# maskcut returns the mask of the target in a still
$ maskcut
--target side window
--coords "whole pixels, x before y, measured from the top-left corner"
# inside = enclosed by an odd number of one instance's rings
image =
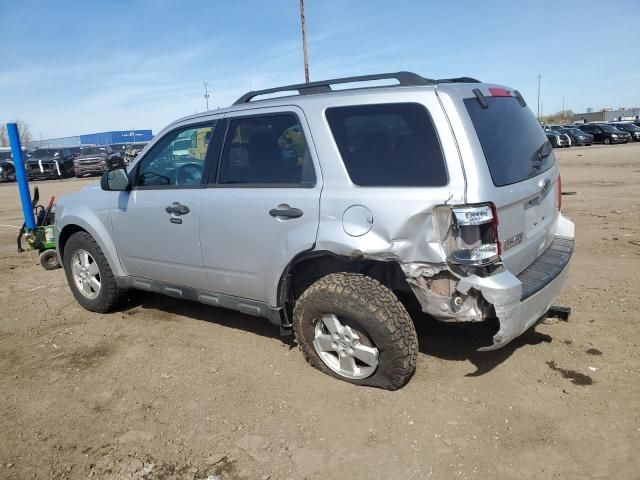
[[[289,186],[314,187],[315,183],[315,175],[303,131],[297,116],[291,113],[230,119],[220,167],[219,184],[281,184]]]
[[[212,138],[215,124],[209,124],[180,129],[169,133],[156,144],[144,157],[138,164],[134,186],[142,186],[197,185],[202,183],[205,159],[208,146]]]
[[[326,117],[342,158],[352,182],[359,186],[409,186],[422,187],[443,186],[448,183],[448,176],[440,144],[432,121],[426,109],[419,104],[403,103],[335,107],[327,109]]]

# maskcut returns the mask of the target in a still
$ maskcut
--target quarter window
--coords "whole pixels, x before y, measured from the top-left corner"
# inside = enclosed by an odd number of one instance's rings
[[[302,128],[296,115],[291,113],[238,118],[230,120],[220,167],[219,184],[262,184],[310,187],[315,186],[315,176],[312,162]]]
[[[326,116],[333,135],[348,173],[353,183],[359,186],[394,186],[423,187],[444,186],[449,182],[440,144],[432,121],[426,109],[422,105],[407,103],[336,107],[327,109]]]
[[[169,133],[150,150],[139,163],[135,182],[135,186],[147,187],[151,186],[156,187],[176,185],[200,185],[203,179],[204,163],[209,143],[212,138],[214,125],[210,125],[185,128]]]

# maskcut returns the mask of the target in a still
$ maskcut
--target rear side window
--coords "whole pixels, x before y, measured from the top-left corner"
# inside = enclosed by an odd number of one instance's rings
[[[484,109],[476,97],[463,100],[472,121],[484,153],[495,186],[503,186],[519,182],[535,176],[551,168],[555,163],[555,157],[552,152],[545,156],[539,153],[543,151],[542,146],[548,141],[544,131],[531,111],[526,107],[521,106],[515,97],[485,97],[488,107]]]
[[[409,103],[388,104],[366,105],[328,108],[326,112],[326,117],[351,181],[356,185],[366,187],[380,186],[433,187],[446,185],[449,181],[440,144],[431,117],[422,105]]]
[[[295,187],[313,187],[315,183],[315,175],[312,162],[302,128],[296,115],[292,113],[235,118],[230,120],[221,161],[219,183],[224,184],[269,185],[279,185]]]

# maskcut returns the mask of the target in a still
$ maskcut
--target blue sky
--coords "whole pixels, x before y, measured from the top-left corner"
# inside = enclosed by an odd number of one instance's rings
[[[204,110],[202,81],[207,80],[212,88],[211,107],[226,106],[247,90],[304,81],[298,0],[244,1],[175,1],[171,0],[95,1],[0,1],[0,123],[19,118],[29,123],[36,139],[116,129],[151,128],[156,132],[175,118]],[[414,71],[428,77],[469,76],[518,88],[532,106],[536,103],[537,74],[542,74],[543,113],[561,111],[563,95],[567,109],[579,110],[640,105],[640,0],[619,0],[611,4],[600,0],[526,1],[367,1],[305,0],[311,80],[398,70]]]

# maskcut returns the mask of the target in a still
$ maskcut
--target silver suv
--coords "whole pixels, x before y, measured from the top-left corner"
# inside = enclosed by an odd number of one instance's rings
[[[500,326],[487,350],[500,348],[535,324],[548,311],[565,281],[574,243],[574,224],[561,214],[561,184],[555,157],[546,136],[518,91],[468,78],[433,80],[405,72],[315,82],[247,93],[229,108],[188,116],[167,126],[127,168],[105,172],[100,184],[58,200],[56,216],[57,249],[74,297],[86,309],[103,313],[114,309],[127,288],[150,291],[267,318],[286,332],[292,331],[307,361],[319,370],[352,383],[396,390],[406,384],[415,370],[419,340],[406,306],[411,300],[432,317],[443,322],[476,322],[497,318]],[[331,85],[376,80],[397,81],[396,85],[334,90]]]

